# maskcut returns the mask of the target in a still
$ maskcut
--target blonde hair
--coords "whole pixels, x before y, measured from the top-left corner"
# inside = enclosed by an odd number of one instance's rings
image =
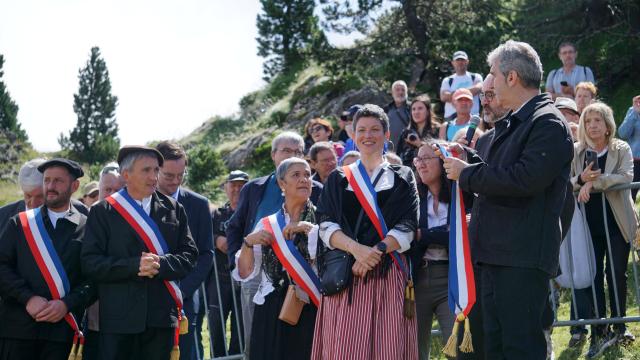
[[[595,99],[597,95],[597,87],[591,82],[586,81],[588,82],[582,82],[578,83],[575,87],[575,93],[577,93],[577,91],[581,89],[586,90],[591,93],[593,99]]]
[[[597,102],[586,106],[580,117],[578,132],[578,142],[584,145],[585,144],[591,147],[595,146],[594,142],[587,136],[585,120],[589,114],[594,113],[601,117],[604,121],[607,129],[608,135],[606,133],[607,144],[610,144],[614,138],[616,130],[616,126],[613,114],[613,110],[607,105],[601,102]]]

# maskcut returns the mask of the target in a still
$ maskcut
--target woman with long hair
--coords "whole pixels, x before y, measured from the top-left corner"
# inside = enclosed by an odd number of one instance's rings
[[[437,138],[439,127],[434,113],[431,106],[431,101],[429,95],[423,94],[415,98],[411,103],[411,116],[409,125],[401,134],[400,139],[395,149],[396,154],[402,159],[403,165],[413,167],[413,160],[423,140],[431,138]]]

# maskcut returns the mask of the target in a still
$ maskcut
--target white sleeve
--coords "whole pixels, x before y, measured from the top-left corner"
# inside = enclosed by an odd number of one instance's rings
[[[414,232],[412,231],[409,232],[401,231],[395,228],[394,228],[389,231],[387,235],[395,238],[400,246],[400,249],[396,250],[400,253],[402,253],[410,249],[411,243],[414,237]]]
[[[311,259],[315,259],[316,257],[319,232],[319,227],[318,225],[314,225],[314,226],[308,235],[308,251]]]
[[[231,274],[234,280],[241,282],[246,282],[256,277],[261,271],[262,256],[262,252],[261,245],[255,245],[252,247],[254,258],[254,265],[253,270],[251,274],[245,278],[242,278],[239,273],[238,267],[239,259],[241,251],[237,251],[235,255],[235,267]],[[252,234],[260,231],[264,228],[261,221],[256,224],[256,225]]]
[[[451,89],[449,85],[449,80],[448,82],[449,77],[445,77],[442,81],[441,85],[440,92],[445,91],[451,91]]]
[[[335,231],[341,230],[340,226],[336,223],[328,221],[324,221],[319,226],[319,235],[321,239],[327,247],[332,250],[335,248],[330,245],[330,239]]]
[[[474,80],[474,85],[480,83],[484,82],[483,81],[483,77],[482,74],[478,73],[476,73],[475,82]]]

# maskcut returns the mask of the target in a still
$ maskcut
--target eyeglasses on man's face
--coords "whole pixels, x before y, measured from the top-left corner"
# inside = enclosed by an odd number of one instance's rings
[[[280,149],[277,149],[277,151],[281,152],[286,155],[289,156],[302,156],[303,154],[303,152],[299,149],[284,148]]]
[[[495,97],[495,93],[492,91],[486,91],[484,92],[480,92],[479,95],[481,101],[485,100],[485,97],[487,101],[492,101]]]
[[[165,181],[169,182],[173,181],[177,178],[178,181],[182,182],[184,179],[188,174],[187,169],[183,172],[178,174],[168,173],[167,173],[160,171],[160,174]]]

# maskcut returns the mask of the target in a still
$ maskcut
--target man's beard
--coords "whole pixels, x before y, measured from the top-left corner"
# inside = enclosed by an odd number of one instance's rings
[[[45,198],[45,205],[49,208],[59,208],[69,203],[70,198],[71,194],[71,187],[69,187],[66,191],[62,192],[58,192],[57,198],[49,200],[48,195]]]
[[[507,113],[506,111],[499,115],[497,114],[492,110],[487,111],[485,110],[487,109],[483,110],[483,120],[488,123],[493,124],[497,122],[503,118]]]

